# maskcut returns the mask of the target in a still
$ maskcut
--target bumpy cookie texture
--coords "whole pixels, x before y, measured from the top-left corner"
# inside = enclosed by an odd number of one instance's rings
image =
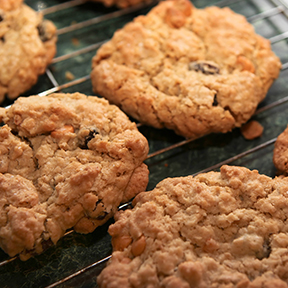
[[[32,96],[27,98],[21,97],[8,109],[1,108],[1,119],[6,123],[0,130],[0,238],[0,247],[11,256],[18,254],[24,260],[37,253],[41,253],[45,247],[57,242],[67,229],[73,228],[77,232],[86,233],[91,232],[98,226],[106,222],[115,212],[119,204],[130,199],[140,192],[145,190],[148,182],[148,168],[143,162],[148,152],[148,144],[146,139],[137,129],[136,124],[131,122],[123,112],[117,107],[109,104],[107,100],[76,93],[74,94],[55,94],[46,97]]]
[[[277,137],[274,148],[273,155],[273,161],[275,166],[278,170],[280,173],[288,175],[288,125],[287,128]]]
[[[255,34],[253,27],[246,20],[243,16],[236,14],[227,8],[210,7],[202,10],[194,8],[188,0],[162,1],[145,16],[140,16],[115,33],[112,39],[103,45],[97,52],[93,59],[91,76],[94,91],[121,107],[125,112],[143,123],[159,128],[166,127],[188,138],[192,138],[214,132],[226,132],[235,127],[239,127],[249,119],[254,112],[258,104],[265,96],[267,91],[274,79],[278,76],[281,64],[279,60],[271,50],[269,41]]]
[[[44,73],[46,68],[53,58],[56,52],[56,43],[57,39],[56,32],[56,28],[52,22],[48,20],[44,20],[42,14],[35,11],[20,1],[6,0],[0,2],[0,103],[6,95],[9,99],[14,99],[32,87],[37,81],[39,75]]]
[[[134,209],[115,214],[116,222],[109,227],[109,232],[112,236],[113,254],[107,265],[98,277],[99,287],[137,287],[186,288],[223,287],[227,288],[288,287],[288,264],[287,260],[288,232],[287,216],[288,210],[288,178],[277,178],[273,179],[242,167],[228,166],[222,166],[221,172],[211,172],[193,177],[168,178],[159,183],[154,190],[138,194],[133,202]]]
[[[104,5],[108,7],[112,6],[116,6],[123,9],[124,8],[131,7],[129,6],[134,6],[138,5],[142,3],[147,3],[147,4],[153,1],[154,0],[90,0],[96,2],[100,2],[104,4]]]

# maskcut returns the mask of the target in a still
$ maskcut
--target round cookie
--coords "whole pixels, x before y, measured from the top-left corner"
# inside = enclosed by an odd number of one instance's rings
[[[32,255],[41,253],[45,247],[57,242],[62,237],[66,230],[72,228],[79,233],[89,233],[112,217],[121,202],[125,202],[132,198],[138,193],[145,190],[148,182],[148,168],[143,162],[146,158],[148,151],[148,142],[138,129],[118,107],[109,104],[107,100],[78,93],[72,94],[55,94],[45,97],[36,96],[24,97],[19,97],[9,109],[1,108],[0,115],[5,124],[0,130],[0,151],[1,155],[0,176],[0,247],[11,256],[19,254],[21,259],[26,260]]]
[[[56,52],[56,43],[57,39],[56,32],[56,28],[52,22],[48,20],[44,20],[42,14],[35,11],[18,0],[5,0],[0,2],[0,101],[1,103],[6,95],[9,99],[14,99],[32,87],[37,81],[39,75],[44,73],[47,66],[53,58]]]
[[[288,236],[288,226],[287,222],[288,204],[287,198],[288,184],[288,178],[271,178],[246,168],[233,166],[222,166],[220,172],[212,172],[200,174],[194,178],[191,176],[165,179],[156,186],[154,190],[138,194],[133,201],[134,209],[118,212],[115,216],[116,222],[109,227],[109,232],[112,236],[113,252],[107,266],[102,271],[97,280],[100,288],[120,287],[189,288],[223,287],[227,288],[288,287],[288,265],[287,258]]]
[[[267,91],[274,79],[278,77],[281,64],[277,56],[272,52],[269,41],[256,34],[252,25],[248,23],[244,17],[235,13],[228,8],[209,7],[205,9],[197,9],[187,0],[168,1],[161,2],[145,16],[139,16],[122,28],[115,32],[113,38],[102,46],[97,52],[93,59],[91,77],[94,91],[120,107],[128,114],[145,124],[160,128],[166,127],[188,138],[192,138],[214,132],[226,132],[235,127],[239,127],[249,119],[254,112],[258,104],[265,96]]]
[[[277,138],[274,146],[273,157],[273,161],[275,166],[278,170],[279,172],[283,174],[287,174],[288,172],[288,126]]]

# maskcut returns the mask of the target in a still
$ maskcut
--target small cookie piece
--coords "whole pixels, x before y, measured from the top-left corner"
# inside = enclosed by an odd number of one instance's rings
[[[119,8],[123,9],[131,6],[135,6],[142,3],[147,3],[147,4],[152,2],[154,0],[90,0],[96,2],[100,2],[104,4],[106,7],[117,6]]]
[[[226,165],[221,167],[221,171],[200,174],[194,178],[191,176],[166,179],[159,183],[154,190],[138,194],[133,202],[134,208],[116,214],[116,222],[109,227],[109,232],[112,236],[113,252],[112,257],[109,261],[107,267],[103,269],[97,280],[100,287],[126,287],[147,287],[162,288],[175,287],[179,288],[228,287],[284,287],[288,288],[288,265],[287,258],[288,236],[288,224],[286,220],[288,211],[288,178],[271,178],[246,168]]]
[[[187,138],[194,138],[214,132],[227,132],[235,127],[239,127],[249,119],[254,112],[259,102],[263,100],[269,87],[278,76],[281,65],[278,57],[272,52],[269,41],[256,34],[252,25],[248,23],[244,17],[235,13],[228,8],[209,7],[205,9],[197,9],[187,0],[168,1],[161,2],[145,16],[139,16],[129,23],[122,29],[116,31],[112,39],[103,45],[97,52],[93,59],[91,77],[94,91],[120,107],[128,114],[143,123],[158,128],[166,127]]]
[[[274,145],[273,158],[273,162],[278,171],[283,174],[288,174],[288,125],[287,128],[278,136]]]
[[[254,121],[249,121],[249,122],[242,125],[240,129],[242,134],[244,138],[248,140],[252,140],[254,139],[262,136],[264,128],[263,127],[258,121],[252,120]]]
[[[148,182],[148,168],[143,162],[146,158],[148,151],[148,142],[138,129],[118,107],[109,104],[107,100],[78,93],[73,94],[55,94],[45,97],[34,96],[26,97],[19,97],[9,109],[1,108],[1,119],[6,123],[0,130],[0,151],[1,155],[0,172],[0,247],[11,256],[19,254],[21,259],[26,260],[32,255],[41,253],[45,247],[57,242],[62,237],[66,230],[72,228],[79,233],[89,233],[112,217],[120,203],[131,199],[138,193],[145,190]]]
[[[30,89],[37,81],[39,75],[44,73],[46,68],[53,58],[56,52],[56,43],[57,39],[56,32],[56,28],[52,22],[48,20],[44,20],[42,14],[35,11],[20,1],[10,0],[5,0],[0,2],[0,103],[4,100],[5,94],[9,99],[14,99],[24,92]]]

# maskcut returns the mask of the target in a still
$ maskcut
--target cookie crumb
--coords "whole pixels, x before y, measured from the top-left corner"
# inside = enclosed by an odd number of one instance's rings
[[[244,138],[248,140],[252,140],[254,139],[262,136],[264,128],[263,127],[258,121],[253,120],[243,125],[240,129],[242,134]]]
[[[69,80],[74,80],[75,78],[75,77],[70,71],[66,71],[65,76],[66,79]]]
[[[71,40],[73,45],[76,46],[80,45],[79,44],[79,39],[77,38],[72,38],[72,40]]]

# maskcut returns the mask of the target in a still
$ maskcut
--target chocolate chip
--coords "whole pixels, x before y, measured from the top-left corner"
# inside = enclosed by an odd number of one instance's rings
[[[194,62],[190,62],[188,68],[190,69],[188,70],[193,70],[197,72],[199,72],[199,71],[206,75],[212,75],[219,74],[220,70],[218,66],[215,65],[217,64],[212,64],[208,62],[202,61],[196,61]]]
[[[212,106],[217,106],[218,105],[217,96],[217,92],[214,96],[214,100],[213,101]]]
[[[0,21],[1,23],[4,19],[4,16],[0,15]]]

